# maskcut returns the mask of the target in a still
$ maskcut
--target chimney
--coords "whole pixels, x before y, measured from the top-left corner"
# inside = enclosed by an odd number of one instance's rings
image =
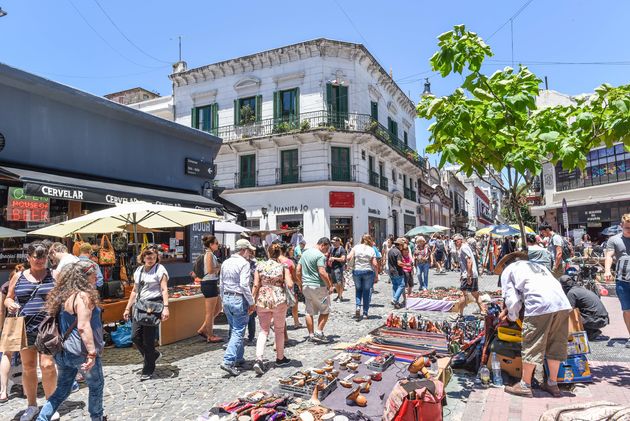
[[[184,61],[178,61],[177,63],[173,64],[173,72],[174,74],[177,73],[185,72],[187,69],[187,63]]]
[[[390,69],[389,74],[390,78],[394,79],[393,78],[393,70],[391,66]]]

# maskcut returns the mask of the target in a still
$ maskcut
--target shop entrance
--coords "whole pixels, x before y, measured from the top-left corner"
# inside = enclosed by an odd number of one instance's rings
[[[404,217],[404,233],[408,232],[416,226],[416,217],[414,216],[405,214]]]
[[[385,219],[370,217],[368,217],[368,227],[370,236],[373,238],[377,245],[381,245],[385,241],[386,237],[387,220]]]
[[[334,217],[330,217],[330,238],[339,237],[345,245],[349,238],[353,238],[353,229],[352,218]]]
[[[293,214],[291,215],[284,215],[276,216],[277,230],[297,230],[301,232],[303,231],[303,214]],[[280,235],[282,242],[290,243],[293,232],[288,233]]]

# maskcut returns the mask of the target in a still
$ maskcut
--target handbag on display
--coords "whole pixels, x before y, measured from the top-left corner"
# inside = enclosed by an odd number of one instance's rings
[[[120,260],[119,279],[122,281],[128,282],[129,280],[128,276],[127,269],[124,257],[121,257]]]
[[[75,237],[72,249],[72,254],[76,256],[80,256],[80,249],[83,244],[88,242],[83,241],[81,235],[77,233]]]
[[[124,234],[120,233],[119,234],[114,237],[113,237],[112,241],[113,247],[115,251],[120,253],[127,252],[128,248],[128,240],[127,238]]]
[[[101,239],[101,246],[98,252],[98,261],[99,265],[114,265],[116,261],[115,252],[111,243],[107,235],[103,235]]]
[[[120,299],[125,297],[125,291],[123,283],[120,281],[111,280],[103,283],[103,288],[102,292],[103,298]]]
[[[139,267],[140,273],[139,289],[133,311],[133,319],[139,324],[145,326],[158,326],[161,320],[161,316],[164,309],[164,305],[162,301],[152,301],[141,297],[143,291],[146,284],[143,279],[144,271],[142,267]]]

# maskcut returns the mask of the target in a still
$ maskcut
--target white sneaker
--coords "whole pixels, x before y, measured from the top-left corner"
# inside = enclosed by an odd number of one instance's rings
[[[39,410],[38,406],[28,406],[27,408],[20,418],[20,421],[30,421],[34,419],[38,414]]]
[[[626,343],[625,346],[626,348],[630,348],[630,338],[629,338]]]
[[[52,415],[51,420],[51,421],[55,421],[60,420],[60,414],[57,412],[56,412]]]

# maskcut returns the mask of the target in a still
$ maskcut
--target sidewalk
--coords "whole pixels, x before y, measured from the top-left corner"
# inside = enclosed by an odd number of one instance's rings
[[[601,299],[608,310],[611,322],[602,332],[611,339],[606,342],[592,343],[593,352],[588,356],[594,382],[590,384],[577,384],[569,391],[565,390],[562,398],[553,398],[543,391],[535,390],[533,399],[517,397],[504,392],[502,388],[493,388],[483,389],[473,383],[474,375],[459,373],[452,379],[447,390],[448,404],[445,408],[445,420],[476,419],[482,421],[533,421],[538,420],[542,413],[551,408],[578,403],[598,401],[607,401],[627,405],[630,401],[630,351],[625,346],[625,341],[628,335],[617,298],[605,297]]]

